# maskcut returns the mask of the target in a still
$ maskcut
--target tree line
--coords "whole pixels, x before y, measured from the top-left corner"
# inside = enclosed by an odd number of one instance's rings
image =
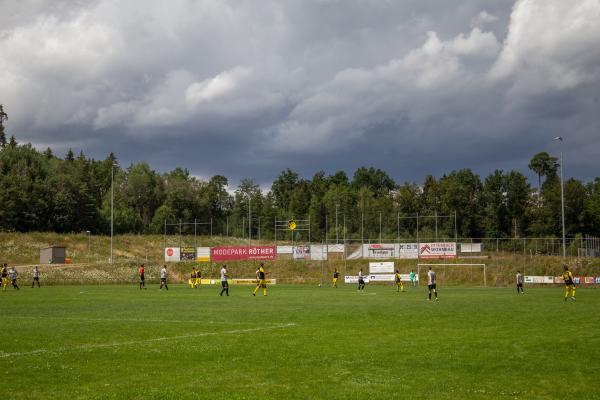
[[[143,161],[122,168],[113,153],[100,161],[69,151],[61,158],[48,149],[39,151],[30,144],[19,144],[13,136],[7,141],[3,124],[7,116],[0,107],[0,231],[41,231],[110,233],[111,183],[114,179],[114,233],[164,233],[166,220],[169,224],[198,221],[197,234],[209,234],[211,220],[213,234],[258,238],[273,239],[275,220],[310,219],[312,241],[340,238],[345,234],[347,238],[414,238],[418,221],[420,237],[433,237],[435,229],[440,237],[517,237],[561,236],[561,199],[557,160],[544,152],[535,155],[528,166],[539,178],[533,188],[521,172],[496,170],[483,179],[470,169],[454,170],[438,178],[428,175],[422,183],[413,182],[397,183],[382,169],[360,167],[349,177],[343,170],[329,175],[320,170],[308,179],[289,169],[282,171],[265,193],[253,179],[242,179],[235,191],[230,191],[227,178],[219,174],[205,181],[192,176],[187,169],[179,168],[160,174]],[[569,179],[564,186],[567,236],[600,234],[600,177],[591,182]],[[299,231],[296,238],[306,240],[309,232]],[[168,233],[179,233],[179,227],[168,225]],[[193,226],[183,225],[183,233],[193,233]]]

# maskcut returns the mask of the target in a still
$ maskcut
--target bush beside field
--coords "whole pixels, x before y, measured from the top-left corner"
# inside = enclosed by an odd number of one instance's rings
[[[42,282],[46,284],[132,284],[137,282],[137,267],[143,262],[146,266],[147,283],[158,283],[158,270],[163,263],[164,236],[158,235],[116,235],[113,241],[115,262],[112,266],[108,262],[110,251],[110,236],[92,236],[88,239],[86,234],[26,233],[0,232],[0,262],[18,266],[21,283],[29,281],[31,268],[39,263],[39,249],[53,245],[67,246],[67,254],[72,260],[72,265],[41,265]],[[505,253],[489,253],[489,258],[483,259],[431,260],[420,262],[443,263],[486,263],[487,285],[500,287],[513,285],[515,272],[519,270],[527,275],[561,275],[562,258],[554,256],[533,256]],[[342,275],[355,275],[361,267],[368,273],[368,260],[344,260],[334,254],[329,261],[293,261],[290,255],[284,255],[275,261],[266,263],[270,277],[277,278],[279,283],[317,284],[322,281],[327,285],[335,267]],[[436,271],[441,285],[466,285],[479,286],[483,284],[483,275],[480,268],[458,267],[437,267]],[[220,263],[207,263],[184,262],[169,263],[170,283],[186,283],[192,267],[200,269],[204,278],[219,278]],[[568,262],[576,276],[600,276],[600,259],[569,258]],[[253,278],[258,262],[227,262],[231,278]],[[248,245],[248,240],[220,237],[199,237],[196,244],[200,246],[235,245]],[[417,269],[417,260],[395,260],[397,268],[404,274]],[[178,239],[171,236],[165,245],[172,246],[179,245]],[[194,245],[193,239],[187,238],[183,245]],[[272,244],[268,242],[252,241],[252,244]],[[424,267],[421,272],[421,279],[425,279]]]

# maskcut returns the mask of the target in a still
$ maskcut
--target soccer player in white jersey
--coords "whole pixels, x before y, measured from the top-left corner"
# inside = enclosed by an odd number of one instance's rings
[[[428,288],[429,292],[428,296],[428,300],[431,301],[431,298],[432,292],[435,296],[435,300],[438,301],[438,297],[436,285],[436,274],[432,269],[432,267],[429,267],[428,276]]]
[[[362,268],[359,270],[358,279],[358,291],[364,291],[365,285],[365,283],[363,275]]]
[[[167,266],[165,265],[164,264],[162,268],[160,271],[160,288],[158,289],[162,289],[163,287],[163,285],[168,292],[167,279],[168,275]]]
[[[220,296],[222,296],[224,292],[225,292],[227,296],[229,296],[228,275],[226,267],[226,265],[223,265],[220,271],[221,277],[221,281],[222,289],[220,293]]]
[[[11,268],[8,272],[9,277],[11,281],[13,288],[13,289],[20,290],[20,289],[17,283],[18,272],[16,271],[15,267],[11,267]]]
[[[32,283],[31,288],[34,288],[35,283],[37,282],[38,288],[40,288],[40,281],[39,283],[40,272],[37,266],[35,266],[33,271],[32,274]]]
[[[517,271],[516,278],[517,293],[519,294],[524,293],[523,290],[523,276],[520,271]]]

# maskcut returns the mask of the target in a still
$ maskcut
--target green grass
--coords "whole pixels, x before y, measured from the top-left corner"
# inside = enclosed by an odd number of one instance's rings
[[[0,376],[3,383],[3,397],[14,399],[388,399],[591,399],[600,397],[595,381],[600,374],[600,291],[591,289],[578,290],[578,303],[562,303],[562,288],[527,289],[521,297],[512,289],[440,288],[440,302],[427,302],[424,287],[397,294],[392,286],[368,286],[365,294],[358,294],[354,287],[270,286],[268,297],[251,297],[251,286],[232,286],[230,298],[219,297],[216,285],[193,290],[183,285],[173,285],[167,293],[153,284],[144,292],[133,286],[49,286],[34,290],[26,286],[19,291],[0,292],[3,313],[0,352]]]

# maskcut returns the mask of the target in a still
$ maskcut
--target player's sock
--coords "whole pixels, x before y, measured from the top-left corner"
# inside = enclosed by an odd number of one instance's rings
[[[264,296],[267,296],[267,289],[265,288],[264,287],[263,292]]]
[[[431,292],[429,292],[428,297],[429,300],[431,300]]]
[[[434,293],[436,300],[438,296],[437,291],[436,290]]]

